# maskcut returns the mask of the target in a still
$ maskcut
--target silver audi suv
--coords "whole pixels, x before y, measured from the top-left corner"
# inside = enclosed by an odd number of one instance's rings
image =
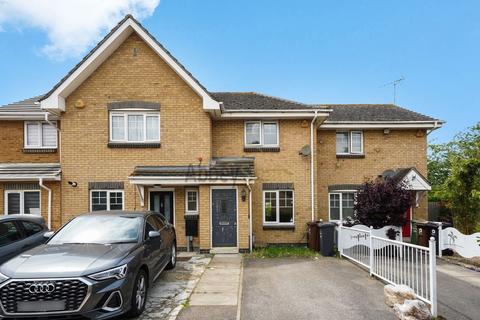
[[[121,315],[134,317],[140,315],[144,309],[149,287],[164,269],[174,268],[176,263],[176,237],[174,227],[160,214],[149,212],[108,211],[84,214],[73,219],[56,233],[47,232],[45,236],[50,238],[47,243],[25,252],[2,265],[0,269],[0,318],[36,318],[61,319],[76,318],[105,319]]]

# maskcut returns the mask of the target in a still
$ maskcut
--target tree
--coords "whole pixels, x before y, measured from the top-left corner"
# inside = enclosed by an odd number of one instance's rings
[[[367,226],[372,226],[375,228],[381,228],[388,225],[401,226],[405,225],[405,214],[407,209],[411,207],[414,201],[414,194],[410,191],[406,189],[406,185],[394,179],[389,178],[381,180],[368,181],[363,184],[356,195],[356,201],[354,207],[356,219],[361,223]]]
[[[437,144],[430,147],[429,161],[428,164],[429,173],[428,177],[432,185],[432,190],[430,200],[441,201],[452,211],[454,224],[462,232],[468,234],[474,232],[480,220],[480,122],[466,131],[456,135],[452,141],[444,144]]]

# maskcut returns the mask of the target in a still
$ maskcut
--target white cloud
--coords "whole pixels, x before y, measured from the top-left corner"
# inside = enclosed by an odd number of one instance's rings
[[[70,57],[77,57],[85,53],[86,49],[97,43],[105,34],[109,30],[117,24],[126,14],[130,13],[139,20],[152,15],[161,0],[29,0],[0,0],[0,30],[4,29],[7,24],[17,27],[29,27],[38,28],[45,32],[49,42],[41,48],[41,52],[53,59],[60,60]]]

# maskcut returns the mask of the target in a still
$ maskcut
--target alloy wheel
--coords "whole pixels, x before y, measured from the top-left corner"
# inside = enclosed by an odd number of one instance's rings
[[[145,276],[143,275],[141,275],[138,280],[137,282],[136,299],[136,306],[138,310],[141,310],[142,309],[145,302],[146,291]]]

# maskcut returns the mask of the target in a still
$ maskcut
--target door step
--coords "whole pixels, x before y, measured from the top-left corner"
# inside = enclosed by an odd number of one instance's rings
[[[239,252],[239,251],[238,247],[216,247],[218,248],[214,248],[210,249],[210,253],[215,254],[238,254]]]

